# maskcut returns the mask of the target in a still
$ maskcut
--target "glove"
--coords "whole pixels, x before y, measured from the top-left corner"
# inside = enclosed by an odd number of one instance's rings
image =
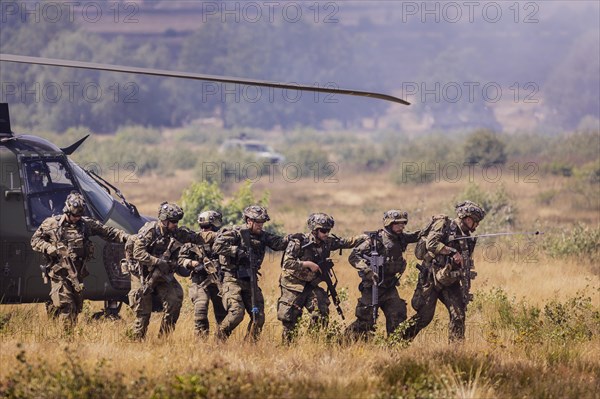
[[[377,283],[379,279],[379,277],[376,273],[375,274],[371,268],[368,267],[361,270],[362,276],[365,280],[370,281],[374,282],[372,283]]]
[[[205,269],[204,265],[200,264],[200,265],[194,268],[193,271],[195,273],[199,273],[205,270]]]
[[[292,239],[301,240],[303,240],[302,239],[304,235],[303,233],[295,233],[291,234],[288,234],[286,237],[286,238],[288,242],[292,240]]]
[[[178,266],[175,270],[175,273],[182,277],[188,277],[191,275],[191,271],[186,268],[182,266]]]
[[[50,245],[46,250],[46,254],[50,256],[54,256],[57,255],[58,251],[56,247],[54,245]]]

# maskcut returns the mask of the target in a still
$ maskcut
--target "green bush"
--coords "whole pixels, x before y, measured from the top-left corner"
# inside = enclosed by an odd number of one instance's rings
[[[223,216],[223,224],[228,225],[239,224],[243,223],[243,211],[248,205],[257,204],[268,207],[269,201],[269,191],[264,192],[260,199],[255,198],[252,188],[251,182],[247,181],[240,186],[229,201],[224,202],[224,196],[217,183],[201,182],[197,182],[185,189],[179,202],[181,203],[184,210],[184,217],[181,223],[188,226],[196,226],[198,213],[208,210],[215,210],[221,212]],[[282,234],[282,224],[270,220],[265,226],[265,230],[277,234]]]
[[[310,143],[312,144],[304,144],[295,146],[286,152],[287,162],[289,164],[294,163],[299,170],[295,171],[302,174],[302,177],[311,177],[326,178],[330,176],[333,171],[329,162],[329,158],[328,153],[316,144]],[[293,180],[298,177],[295,175],[286,176]],[[288,166],[287,170],[289,170],[292,174],[292,168]]]
[[[550,256],[555,258],[560,257],[575,256],[580,260],[594,261],[597,259],[600,245],[600,227],[597,226],[593,227],[579,223],[571,229],[565,229],[550,231],[546,234],[543,243],[543,248]]]
[[[484,167],[494,165],[504,164],[506,161],[505,144],[501,141],[500,141],[495,133],[486,129],[480,129],[472,133],[466,140],[464,146],[464,159],[466,163],[473,164],[479,164]]]

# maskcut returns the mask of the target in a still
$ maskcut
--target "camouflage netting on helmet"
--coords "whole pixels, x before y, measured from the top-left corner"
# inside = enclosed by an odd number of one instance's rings
[[[252,205],[245,208],[243,213],[244,218],[263,223],[270,220],[268,213],[266,208],[258,205]]]
[[[332,229],[335,223],[333,217],[330,216],[324,213],[314,213],[309,216],[307,222],[308,228],[312,231],[320,228],[327,229]]]
[[[64,213],[69,214],[75,216],[80,216],[84,214],[85,210],[86,202],[84,197],[79,193],[73,190],[67,197],[63,211]]]
[[[167,220],[173,222],[178,222],[183,218],[184,214],[183,210],[177,204],[167,203],[169,202],[164,202],[160,204],[158,215],[158,219],[162,221]]]
[[[222,226],[223,222],[221,213],[217,211],[209,210],[210,211],[205,211],[199,214],[197,220],[201,228],[202,227],[208,227],[213,226],[218,228]]]
[[[479,205],[471,201],[467,200],[460,203],[456,205],[455,209],[458,217],[460,218],[471,217],[475,222],[479,222],[483,220],[486,214],[485,210]]]
[[[401,222],[406,223],[408,222],[408,214],[406,211],[396,210],[390,210],[386,212],[385,212],[383,217],[383,221],[384,227],[388,227],[393,223],[397,223]]]

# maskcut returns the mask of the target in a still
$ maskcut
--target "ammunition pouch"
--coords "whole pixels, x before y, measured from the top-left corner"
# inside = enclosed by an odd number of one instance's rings
[[[452,270],[452,266],[451,263],[447,263],[445,266],[436,269],[434,276],[436,285],[443,287],[447,287],[459,281],[461,274],[461,272],[457,270]]]

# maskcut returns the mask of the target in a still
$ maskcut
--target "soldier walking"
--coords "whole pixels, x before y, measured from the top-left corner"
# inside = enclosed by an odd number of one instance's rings
[[[189,289],[190,298],[194,306],[194,329],[196,336],[203,337],[207,336],[209,332],[208,310],[209,302],[212,302],[213,312],[218,325],[222,322],[227,313],[223,305],[220,290],[222,283],[222,278],[217,256],[212,249],[218,231],[222,224],[222,214],[216,211],[208,210],[199,214],[198,221],[201,230],[199,233],[203,240],[204,244],[200,245],[190,243],[184,244],[179,253],[179,264],[190,270],[192,283]]]
[[[438,298],[448,309],[450,319],[449,326],[449,341],[464,341],[466,307],[469,300],[468,294],[461,285],[468,283],[461,279],[465,272],[463,268],[468,267],[465,263],[472,261],[471,257],[476,244],[476,239],[464,239],[476,230],[477,226],[484,218],[486,213],[480,205],[470,201],[465,201],[455,206],[457,217],[451,220],[445,215],[434,217],[428,234],[425,240],[426,253],[420,271],[418,282],[411,302],[412,306],[417,313],[410,319],[412,326],[408,328],[404,335],[404,339],[411,340],[432,321]],[[464,259],[464,254],[468,254],[468,259]]]
[[[390,210],[384,213],[383,222],[384,228],[372,233],[371,239],[354,248],[349,257],[350,264],[357,269],[362,280],[359,286],[361,294],[356,307],[355,314],[357,319],[347,328],[346,333],[353,338],[368,338],[369,334],[375,331],[376,322],[375,318],[378,308],[382,310],[386,319],[386,329],[388,336],[407,318],[407,309],[406,302],[400,298],[397,288],[401,276],[406,268],[406,262],[403,255],[409,243],[415,243],[419,240],[420,231],[410,233],[403,231],[408,221],[408,213],[400,210]],[[373,290],[374,284],[377,301],[375,308],[373,302]],[[374,264],[380,263],[379,270],[374,270]]]
[[[343,239],[329,234],[335,223],[333,217],[323,213],[314,213],[309,216],[307,223],[310,233],[291,239],[286,249],[283,259],[283,269],[280,278],[281,295],[278,301],[278,318],[283,324],[283,342],[289,342],[293,340],[296,326],[305,308],[312,314],[312,322],[324,326],[328,322],[330,302],[326,290],[319,286],[325,276],[322,273],[326,262],[332,262],[329,258],[331,252],[339,249],[357,247],[365,238],[364,234]],[[339,302],[335,305],[339,307]]]
[[[262,230],[264,223],[270,220],[266,208],[255,204],[244,209],[243,213],[245,226],[235,226],[222,229],[217,237],[213,246],[214,252],[219,255],[219,260],[223,273],[222,298],[227,314],[220,324],[217,337],[223,340],[228,338],[236,327],[243,321],[245,311],[251,316],[247,337],[256,340],[259,336],[265,321],[264,308],[264,296],[259,286],[257,276],[264,258],[267,247],[275,251],[280,251],[286,248],[289,238],[276,235]]]
[[[84,216],[86,205],[85,197],[74,190],[67,197],[62,215],[47,217],[33,235],[31,241],[33,250],[43,253],[49,261],[46,270],[51,282],[50,296],[54,307],[66,331],[71,331],[77,320],[78,314],[82,311],[84,288],[83,280],[89,273],[85,266],[85,262],[92,258],[94,253],[94,246],[90,239],[91,236],[99,236],[108,241],[119,243],[124,243],[130,235],[116,228],[106,226],[92,218]]]
[[[126,246],[126,256],[131,259],[130,268],[131,289],[129,293],[129,303],[136,317],[131,333],[132,338],[140,340],[146,336],[152,310],[152,297],[153,293],[157,294],[162,304],[163,314],[159,332],[159,337],[172,332],[178,319],[183,299],[183,289],[174,276],[175,271],[184,276],[189,276],[185,269],[177,267],[177,257],[178,251],[183,244],[190,242],[202,245],[202,238],[194,232],[178,225],[184,214],[181,208],[175,204],[164,202],[160,205],[157,221],[147,222],[133,239],[132,245],[128,242]]]

